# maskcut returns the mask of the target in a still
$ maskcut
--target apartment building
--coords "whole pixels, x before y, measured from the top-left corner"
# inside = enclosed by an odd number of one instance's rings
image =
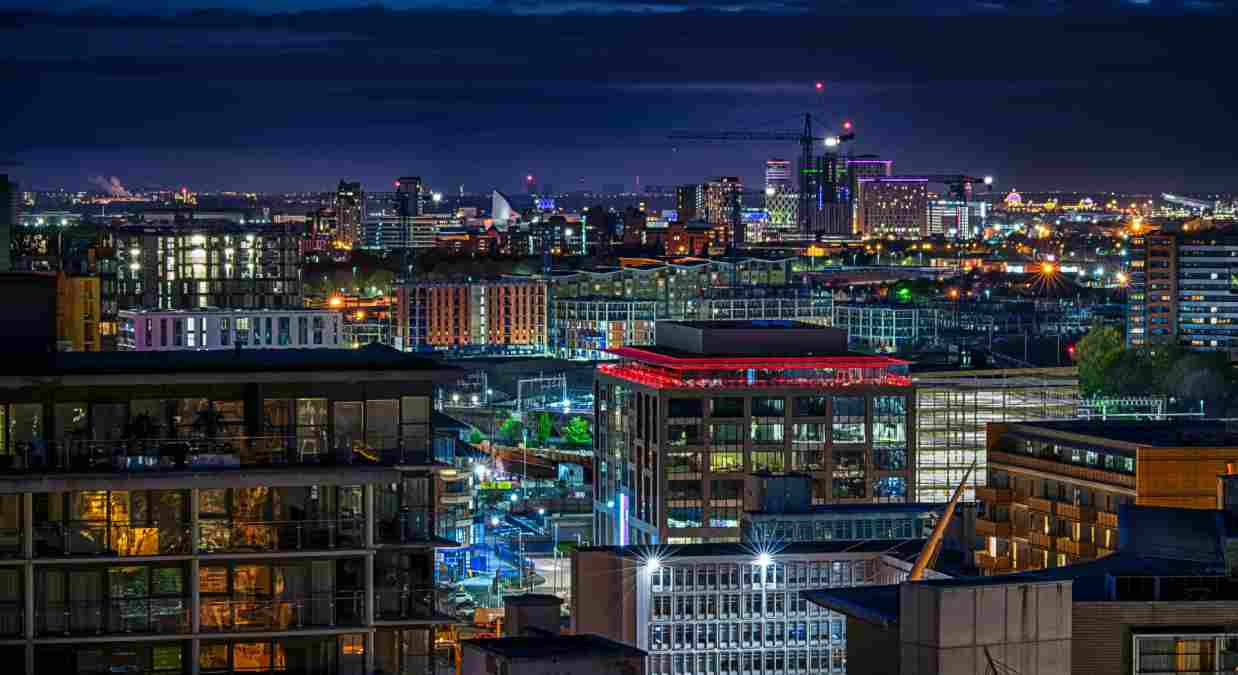
[[[277,310],[234,310],[214,309],[192,310],[143,310],[120,310],[118,345],[119,350],[151,351],[214,350],[244,348],[269,349],[336,349],[353,344],[344,340],[341,312],[334,310],[293,309]]]
[[[1238,234],[1207,230],[1187,233],[1151,232],[1131,238],[1130,285],[1128,293],[1127,341],[1132,346],[1175,344],[1188,349],[1238,353],[1238,280],[1234,270],[1238,262]]]
[[[914,394],[904,361],[890,357],[847,354],[843,331],[788,321],[738,322],[659,322],[654,346],[614,348],[618,362],[599,365],[595,377],[595,540],[614,545],[738,541],[745,486],[751,473],[799,471],[813,478],[813,503],[907,501],[914,482]]]
[[[225,674],[279,672],[367,675],[373,672],[432,674],[435,627],[451,620],[439,611],[433,564],[435,547],[455,545],[435,536],[435,473],[441,468],[430,455],[432,385],[445,372],[437,365],[378,346],[360,350],[191,352],[172,355],[116,353],[27,355],[0,368],[0,638],[0,655],[15,673]]]
[[[988,484],[975,490],[979,506],[975,533],[985,542],[975,554],[976,566],[993,573],[1062,566],[1107,555],[1118,549],[1118,511],[1125,504],[1203,509],[1217,508],[1216,477],[1228,473],[1229,466],[1238,460],[1238,435],[1228,430],[1225,423],[1205,420],[1157,422],[1099,421],[1074,421],[991,423],[987,427]]]
[[[547,347],[547,285],[543,280],[511,278],[485,281],[421,282],[397,285],[395,289],[394,337],[397,348],[407,351],[434,350],[464,350],[497,353],[543,353]]]

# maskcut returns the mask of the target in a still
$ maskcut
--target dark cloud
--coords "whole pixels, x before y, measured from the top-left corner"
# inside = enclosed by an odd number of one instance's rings
[[[1225,189],[1238,171],[1230,129],[1235,100],[1228,63],[1215,57],[1216,45],[1227,44],[1234,24],[1228,18],[1142,17],[1097,18],[1106,4],[1071,5],[1089,16],[917,18],[821,15],[844,4],[778,3],[784,17],[759,4],[742,18],[695,9],[688,2],[662,2],[683,11],[655,16],[514,16],[510,12],[424,12],[370,8],[255,15],[229,9],[170,16],[11,14],[0,34],[0,85],[5,86],[7,124],[0,151],[24,159],[28,182],[83,186],[103,166],[127,185],[150,183],[265,189],[314,189],[350,175],[380,186],[410,170],[439,184],[510,188],[528,170],[558,184],[621,182],[667,183],[732,172],[757,181],[764,157],[793,154],[794,148],[760,145],[700,146],[666,141],[667,132],[685,129],[794,129],[806,110],[828,125],[852,118],[860,130],[859,150],[887,153],[905,170],[984,172],[1029,189],[1081,182],[1083,186],[1174,190]],[[901,0],[880,5],[891,14],[916,6]],[[607,10],[638,9],[642,3],[606,2]]]

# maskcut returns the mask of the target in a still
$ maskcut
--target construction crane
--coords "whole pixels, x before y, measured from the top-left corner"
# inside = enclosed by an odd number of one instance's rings
[[[855,134],[851,131],[849,123],[845,125],[846,133],[833,136],[818,136],[813,133],[812,113],[805,113],[804,118],[804,126],[802,131],[776,131],[772,132],[752,131],[689,132],[671,134],[668,138],[672,140],[700,140],[734,142],[746,141],[761,142],[796,142],[800,143],[801,153],[799,179],[798,211],[799,224],[803,231],[807,231],[810,225],[809,216],[812,200],[810,193],[809,176],[813,161],[813,143],[821,143],[836,150],[842,143],[854,140]]]
[[[977,466],[974,461],[964,475],[947,506],[942,516],[938,521],[916,560],[908,577],[908,581],[919,581],[923,579],[924,575],[930,564],[935,558],[946,530],[960,500],[969,479]]]

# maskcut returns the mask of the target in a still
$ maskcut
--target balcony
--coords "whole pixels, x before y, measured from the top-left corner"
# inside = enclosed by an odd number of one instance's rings
[[[1029,509],[1035,511],[1042,513],[1049,514],[1053,514],[1053,502],[1043,498],[1032,497],[1028,496],[1024,501]]]
[[[240,469],[250,467],[322,465],[427,465],[433,463],[427,425],[399,436],[368,434],[362,437],[343,435],[328,440],[325,432],[309,435],[220,436],[207,438],[165,438],[100,441],[86,440],[25,442],[17,444],[10,464],[4,467],[5,472],[25,473],[147,472],[155,471]]]
[[[1112,554],[1114,550],[1106,547],[1096,546],[1096,557],[1101,557]]]
[[[0,602],[0,637],[22,637],[24,630],[24,607],[20,600],[16,602],[8,601]]]
[[[375,611],[374,618],[379,621],[432,621],[441,620],[444,615],[450,615],[442,591],[432,588],[415,590],[391,589],[377,589],[374,594]]]
[[[1114,529],[1118,529],[1118,514],[1110,511],[1096,511],[1096,523],[1107,528]]]
[[[990,487],[975,487],[975,498],[987,504],[1000,504],[1011,503],[1013,496],[1013,492],[1009,489]]]
[[[997,522],[988,520],[976,519],[976,535],[979,536],[1003,538],[1009,538],[1011,535],[1011,525],[1008,521],[1004,522]]]
[[[48,603],[36,610],[34,630],[37,637],[134,634],[153,635],[190,633],[191,628],[188,598],[137,598],[133,599],[116,599],[94,603]]]
[[[1043,534],[1042,532],[1030,531],[1028,537],[1029,544],[1035,547],[1049,551],[1054,550],[1054,536]]]
[[[1021,523],[1019,522],[1012,523],[1012,536],[1018,538],[1027,539],[1029,534],[1030,528],[1026,522]]]
[[[201,632],[240,632],[286,630],[317,627],[353,626],[362,625],[365,619],[365,592],[360,590],[322,593],[290,598],[215,599],[203,598],[201,602],[200,622]]]
[[[1012,567],[1011,559],[1007,556],[993,556],[983,552],[975,552],[975,563],[978,568],[992,572],[1001,572],[1010,571]]]
[[[22,539],[23,531],[18,528],[2,528],[0,531],[0,558],[18,558],[23,556],[23,549]]]
[[[1075,541],[1068,537],[1059,537],[1057,540],[1057,550],[1063,553],[1084,558],[1092,558],[1096,557],[1096,548],[1094,543]]]
[[[267,521],[235,522],[204,519],[199,522],[198,548],[204,552],[238,551],[247,552],[264,552],[318,550],[331,550],[339,548],[364,548],[365,525],[363,518],[342,518],[333,520]]]
[[[376,522],[376,540],[382,544],[424,544],[436,542],[434,534],[433,513],[431,509],[422,507],[402,510],[398,515],[379,515]]]
[[[185,523],[152,524],[148,525],[113,524],[109,525],[105,522],[82,521],[47,523],[35,526],[33,536],[36,557],[67,556],[142,556],[184,554],[189,553],[190,543],[189,525]]]
[[[1094,522],[1096,518],[1096,512],[1094,508],[1087,506],[1079,506],[1061,502],[1055,503],[1056,513],[1059,517],[1069,520],[1086,523]]]
[[[1135,476],[1094,467],[1078,465],[1026,454],[993,450],[988,452],[988,460],[991,467],[1012,470],[1017,473],[1020,467],[1051,475],[1055,474],[1109,485],[1134,491],[1135,487]]]

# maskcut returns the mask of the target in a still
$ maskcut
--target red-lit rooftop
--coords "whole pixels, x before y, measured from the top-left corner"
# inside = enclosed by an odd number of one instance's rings
[[[691,371],[729,369],[879,369],[910,365],[909,361],[886,356],[857,354],[827,355],[787,355],[783,356],[715,355],[676,354],[670,350],[654,347],[622,347],[606,350],[620,358],[679,371]]]

